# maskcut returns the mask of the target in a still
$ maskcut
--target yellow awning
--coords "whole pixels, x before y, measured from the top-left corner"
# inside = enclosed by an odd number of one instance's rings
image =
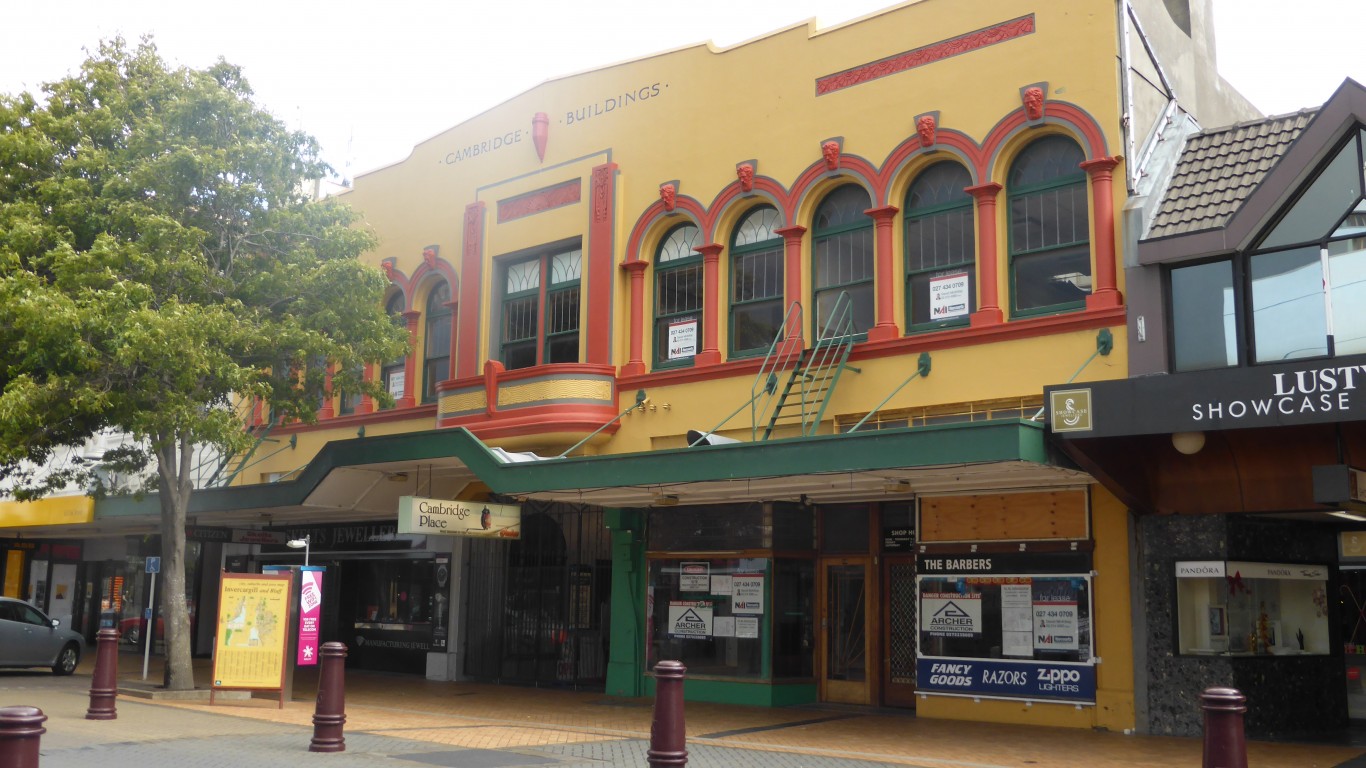
[[[65,496],[63,497],[52,497],[30,502],[10,501],[0,501],[0,528],[83,524],[94,522],[94,498],[87,496]]]

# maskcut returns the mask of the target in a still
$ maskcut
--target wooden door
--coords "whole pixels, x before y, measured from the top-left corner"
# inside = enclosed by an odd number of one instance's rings
[[[872,574],[871,557],[825,558],[820,563],[819,600],[821,639],[819,662],[820,696],[823,701],[856,704],[872,704],[875,669],[873,663],[873,624],[878,613],[875,607],[876,584]]]

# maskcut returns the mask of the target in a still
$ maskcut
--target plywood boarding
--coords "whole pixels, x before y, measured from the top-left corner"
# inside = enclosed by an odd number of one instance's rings
[[[1086,492],[1083,488],[1058,491],[942,497],[925,497],[920,500],[919,542],[1079,539],[1089,538]]]

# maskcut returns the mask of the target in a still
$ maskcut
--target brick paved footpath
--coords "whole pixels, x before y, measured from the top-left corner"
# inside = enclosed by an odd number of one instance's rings
[[[305,768],[316,765],[331,768],[452,766],[456,768],[644,766],[651,712],[648,701],[618,700],[596,694],[462,683],[435,683],[408,676],[350,673],[347,680],[346,753],[308,753],[315,690],[308,676],[301,675],[293,700],[278,710],[274,700],[221,701],[211,709],[206,702],[149,702],[120,695],[116,721],[85,721],[90,681],[86,665],[72,678],[53,678],[48,673],[0,672],[0,706],[35,705],[49,716],[42,742],[41,768],[217,768]],[[890,765],[924,768],[1024,768],[1201,766],[1200,740],[1134,736],[1067,729],[938,721],[876,711],[799,708],[771,709],[688,703],[689,766],[749,768],[871,768]],[[1253,742],[1248,747],[1251,768],[1366,768],[1361,747]],[[140,677],[140,660],[136,670],[122,670],[121,685]]]

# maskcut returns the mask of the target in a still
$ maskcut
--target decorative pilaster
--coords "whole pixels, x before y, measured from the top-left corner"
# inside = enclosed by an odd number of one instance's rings
[[[703,346],[694,359],[694,366],[714,365],[722,362],[718,344],[719,330],[720,287],[719,282],[720,277],[719,258],[724,246],[716,243],[695,247],[695,250],[703,256],[703,281],[704,287],[702,328],[703,332]]]
[[[480,304],[479,299],[482,282],[484,229],[486,206],[482,200],[467,205],[464,210],[459,300],[459,315],[455,330],[459,337],[458,349],[459,357],[453,360],[453,379],[460,379],[479,375]]]
[[[418,323],[421,316],[421,312],[410,310],[401,314],[407,326],[410,350],[404,361],[404,391],[402,397],[396,399],[395,408],[404,408],[413,407],[415,403],[414,391],[414,383],[417,366],[416,360],[417,350]]]
[[[644,277],[648,262],[640,260],[634,260],[623,263],[620,268],[630,275],[629,361],[621,370],[621,376],[639,375],[645,372],[645,365],[643,360],[644,313],[644,294],[645,288]]]
[[[335,414],[333,403],[333,393],[332,389],[333,371],[332,367],[328,366],[325,371],[324,378],[324,387],[321,405],[317,413],[317,419],[323,420],[332,418]]]
[[[593,167],[591,174],[591,216],[588,229],[588,247],[585,255],[584,274],[588,306],[610,307],[616,305],[613,296],[613,231],[615,204],[615,183],[618,166],[614,163],[606,163]],[[584,362],[592,364],[612,364],[613,312],[588,312],[584,349]]]
[[[373,398],[368,394],[362,394],[360,402],[356,410],[357,414],[371,413],[375,410]],[[363,367],[362,377],[364,381],[372,381],[377,374],[376,372],[377,366],[373,364],[365,364]]]
[[[1117,307],[1123,305],[1123,298],[1117,288],[1117,275],[1113,194],[1113,171],[1121,159],[1117,156],[1099,158],[1083,162],[1079,165],[1088,174],[1091,183],[1093,218],[1092,235],[1096,260],[1092,293],[1086,299],[1086,307],[1090,309]]]
[[[893,256],[893,237],[892,226],[895,214],[900,210],[894,206],[885,206],[864,211],[874,220],[875,236],[875,265],[876,325],[868,331],[868,341],[883,341],[897,338],[900,334],[894,319],[893,304],[894,300],[895,268]]]
[[[999,270],[997,240],[997,217],[996,208],[998,196],[1003,187],[1000,183],[991,182],[965,189],[976,200],[978,231],[977,236],[978,310],[971,315],[970,326],[977,327],[1003,323],[1003,313],[999,304],[998,274]]]
[[[798,225],[779,228],[773,231],[782,237],[784,242],[784,259],[785,293],[784,312],[793,302],[802,302],[803,296],[801,276],[802,272],[802,242],[808,228]],[[804,348],[803,339],[799,338],[792,341],[798,350]]]

